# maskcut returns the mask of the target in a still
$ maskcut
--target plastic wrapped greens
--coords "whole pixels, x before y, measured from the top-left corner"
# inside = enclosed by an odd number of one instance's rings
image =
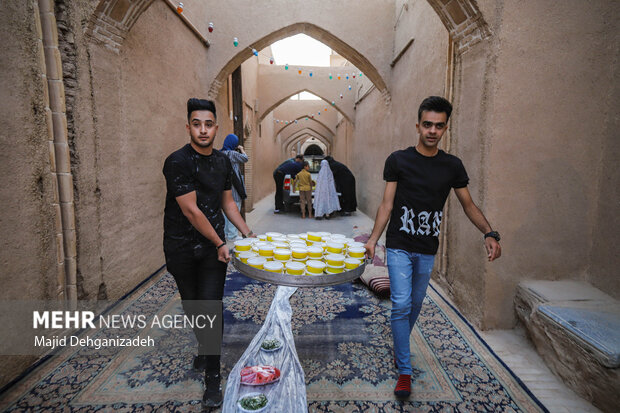
[[[263,394],[267,400],[267,404],[259,412],[307,412],[306,390],[304,373],[298,358],[291,327],[291,321],[292,311],[289,300],[298,288],[292,287],[279,286],[277,290],[264,323],[262,327],[250,343],[248,347],[230,373],[227,382],[222,409],[225,413],[242,411],[238,405],[238,401],[249,396],[259,398],[258,394]],[[241,371],[247,366],[273,366],[280,370],[280,379],[269,384],[252,386],[241,384]],[[265,340],[267,349],[261,347]],[[243,405],[252,404],[246,400]]]

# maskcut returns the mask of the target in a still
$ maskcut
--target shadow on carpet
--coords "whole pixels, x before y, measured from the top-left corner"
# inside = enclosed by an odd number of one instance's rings
[[[292,325],[298,355],[304,369],[309,412],[537,412],[546,410],[492,352],[462,317],[435,290],[430,289],[411,340],[412,362],[414,369],[411,399],[405,402],[396,401],[392,392],[397,375],[394,368],[389,321],[390,301],[377,298],[361,284],[344,284],[339,286],[320,288],[301,288],[290,298],[293,310]],[[80,412],[109,411],[143,412],[158,411],[201,411],[202,377],[189,369],[197,345],[191,330],[173,329],[151,333],[165,335],[166,350],[142,348],[111,348],[94,352],[66,349],[48,360],[0,396],[0,409],[8,411],[57,411]],[[276,287],[255,281],[235,272],[228,274],[224,302],[225,329],[222,362],[225,378],[265,320]],[[126,310],[155,314],[173,309],[181,313],[181,305],[173,278],[168,273],[158,276],[123,302]]]

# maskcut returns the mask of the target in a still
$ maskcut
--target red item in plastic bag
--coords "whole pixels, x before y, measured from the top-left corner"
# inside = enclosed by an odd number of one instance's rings
[[[243,368],[240,373],[241,377],[241,383],[248,385],[259,385],[268,384],[277,381],[280,377],[280,370],[274,366],[260,365],[255,366],[251,366]]]

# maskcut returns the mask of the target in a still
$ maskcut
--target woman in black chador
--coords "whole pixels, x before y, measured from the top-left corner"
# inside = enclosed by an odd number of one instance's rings
[[[329,165],[334,177],[337,192],[341,193],[340,201],[341,209],[341,213],[348,216],[349,215],[356,210],[357,205],[355,183],[355,177],[346,165],[334,160],[331,156],[326,156],[324,159],[328,161]]]

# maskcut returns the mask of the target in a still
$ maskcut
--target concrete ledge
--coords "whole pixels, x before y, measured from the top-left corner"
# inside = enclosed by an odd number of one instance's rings
[[[620,385],[620,303],[608,295],[584,282],[572,281],[526,281],[519,284],[515,300],[515,306],[518,318],[522,321],[537,350],[546,363],[555,374],[562,378],[567,385],[604,411],[615,411],[620,405],[620,395],[617,391]]]

